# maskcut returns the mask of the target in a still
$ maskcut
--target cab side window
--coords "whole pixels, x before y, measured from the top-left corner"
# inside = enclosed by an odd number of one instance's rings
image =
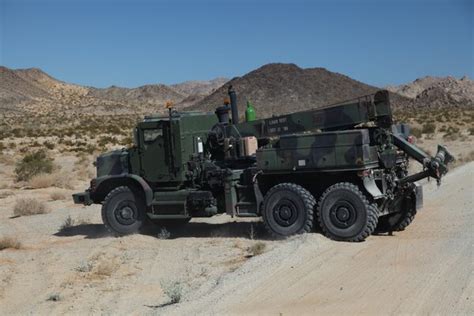
[[[162,129],[146,129],[143,134],[144,142],[147,143],[151,143],[155,141],[158,137],[162,136]]]

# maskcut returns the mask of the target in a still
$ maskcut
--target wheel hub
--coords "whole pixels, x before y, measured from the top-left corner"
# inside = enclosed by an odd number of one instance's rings
[[[336,217],[341,221],[345,221],[349,218],[350,214],[347,208],[343,207],[340,207],[336,212]]]
[[[115,208],[114,215],[116,219],[120,224],[125,225],[130,225],[134,224],[136,220],[137,214],[138,213],[135,204],[131,201],[123,201]]]
[[[292,201],[288,200],[285,199],[278,202],[273,208],[273,216],[278,225],[285,227],[291,226],[296,221],[297,217],[297,210],[296,206]]]
[[[120,210],[120,216],[121,214],[122,218],[127,219],[131,219],[133,215],[133,210],[129,207],[127,206]]]
[[[353,205],[347,201],[342,200],[335,203],[330,210],[330,217],[331,221],[336,227],[341,228],[347,228],[354,224],[357,218],[357,213]]]

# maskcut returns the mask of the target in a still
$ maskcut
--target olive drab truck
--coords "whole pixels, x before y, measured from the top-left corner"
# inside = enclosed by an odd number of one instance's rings
[[[277,238],[309,232],[318,226],[328,238],[343,241],[362,241],[375,232],[389,232],[405,230],[423,204],[422,188],[417,181],[430,177],[440,181],[453,157],[444,146],[439,146],[436,154],[433,158],[413,144],[408,125],[394,124],[388,91],[382,91],[330,106],[256,120],[254,107],[248,105],[247,120],[240,122],[235,91],[230,86],[228,91],[230,102],[217,108],[215,113],[169,111],[166,115],[146,116],[134,129],[134,144],[130,148],[112,151],[99,156],[96,161],[97,174],[86,191],[72,195],[76,204],[102,204],[102,219],[107,228],[118,236],[138,232],[149,221],[165,226],[185,225],[193,217],[208,217],[222,213],[238,217],[261,217],[268,232]],[[423,170],[412,175],[407,171],[410,160],[423,165]]]

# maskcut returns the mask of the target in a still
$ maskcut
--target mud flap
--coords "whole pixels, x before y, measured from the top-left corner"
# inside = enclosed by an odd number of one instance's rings
[[[377,186],[375,182],[375,179],[371,176],[365,176],[364,178],[363,176],[363,181],[364,187],[369,194],[375,199],[378,199],[383,197],[384,196],[383,194]]]

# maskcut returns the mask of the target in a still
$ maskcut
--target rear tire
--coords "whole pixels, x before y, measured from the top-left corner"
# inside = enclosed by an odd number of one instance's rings
[[[382,216],[379,218],[379,222],[375,232],[380,233],[389,233],[393,232],[402,231],[406,229],[410,225],[414,219],[417,212],[416,208],[414,204],[411,199],[406,199],[402,206],[402,211]]]
[[[283,237],[310,232],[313,225],[313,212],[316,202],[312,194],[304,188],[296,184],[290,183],[283,183],[275,186],[269,190],[265,196],[263,203],[263,219],[265,227],[269,233],[276,237]]]
[[[105,198],[102,208],[102,219],[107,229],[114,234],[119,235],[125,235],[137,233],[142,229],[146,221],[146,207],[142,198],[132,192],[128,186],[121,186],[112,190]]]
[[[376,206],[370,204],[366,197],[355,184],[343,182],[330,186],[322,195],[318,204],[317,216],[319,224],[324,234],[331,239],[341,241],[359,242],[365,240],[376,229],[378,218],[378,211]]]

